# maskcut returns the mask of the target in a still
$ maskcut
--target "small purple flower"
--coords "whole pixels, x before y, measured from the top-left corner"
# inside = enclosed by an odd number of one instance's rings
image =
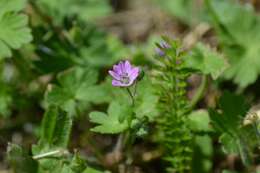
[[[113,86],[122,87],[127,87],[132,85],[137,78],[139,74],[139,68],[137,67],[132,66],[129,61],[122,61],[115,65],[113,66],[113,70],[109,70],[109,74],[113,77],[112,84]]]
[[[160,56],[164,56],[165,54],[165,52],[161,49],[157,47],[156,49],[155,47],[155,52]]]
[[[161,41],[160,44],[161,48],[166,49],[172,48],[171,47],[167,42],[163,41]]]
[[[156,53],[160,56],[165,56],[165,52],[164,49],[168,49],[172,47],[167,43],[168,42],[163,41],[161,42],[160,43],[160,47],[158,47],[155,49]]]

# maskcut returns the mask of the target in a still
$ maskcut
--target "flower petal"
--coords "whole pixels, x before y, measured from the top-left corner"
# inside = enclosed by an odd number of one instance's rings
[[[118,65],[114,65],[113,67],[113,71],[116,73],[120,75],[122,72],[121,71],[121,67],[119,65],[118,63]]]
[[[119,68],[120,66],[121,73],[126,73],[125,67],[125,63],[122,61],[119,62]]]
[[[133,67],[129,75],[129,76],[131,80],[132,81],[133,81],[138,77],[139,73],[139,68],[138,67],[134,67],[134,69]]]
[[[120,75],[117,74],[117,72],[110,70],[108,71],[111,76],[115,79],[118,80],[120,80]]]
[[[127,87],[131,85],[131,83],[125,84],[117,80],[112,80],[112,85],[118,87]]]
[[[112,85],[115,86],[122,86],[122,83],[120,81],[116,80],[112,80]]]
[[[131,66],[130,62],[127,60],[124,62],[125,72],[128,73],[130,72],[132,67]]]

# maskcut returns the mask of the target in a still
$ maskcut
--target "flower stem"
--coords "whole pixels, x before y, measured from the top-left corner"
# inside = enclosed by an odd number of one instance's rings
[[[131,98],[132,102],[132,106],[136,105],[135,104],[134,96],[130,90],[131,89],[127,88],[127,91]]]

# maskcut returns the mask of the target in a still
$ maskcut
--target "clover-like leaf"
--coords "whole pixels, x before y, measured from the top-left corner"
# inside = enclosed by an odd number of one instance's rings
[[[0,0],[0,58],[8,57],[12,56],[11,49],[16,49],[20,48],[23,44],[30,42],[32,40],[31,31],[28,27],[27,25],[28,21],[28,17],[24,14],[20,14],[20,12],[25,6],[25,0]]]
[[[227,69],[228,65],[227,60],[221,55],[215,51],[210,49],[210,48],[201,43],[198,43],[194,49],[193,48],[192,52],[189,57],[184,60],[186,60],[185,62],[187,66],[200,71],[202,73],[207,75],[211,75],[213,79],[216,79]]]
[[[121,104],[117,102],[112,102],[109,106],[107,114],[102,112],[91,112],[89,116],[90,116],[90,121],[98,124],[97,126],[91,129],[92,131],[101,133],[106,134],[114,134],[119,133],[127,129],[129,125],[128,124],[127,119],[130,115],[131,117],[132,112],[131,108],[127,105]],[[124,118],[121,117],[123,116]]]

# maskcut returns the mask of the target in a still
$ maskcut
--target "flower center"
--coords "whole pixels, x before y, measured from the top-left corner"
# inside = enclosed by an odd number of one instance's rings
[[[128,84],[130,81],[130,79],[127,73],[122,73],[124,74],[120,75],[121,80],[120,81],[124,84]]]

